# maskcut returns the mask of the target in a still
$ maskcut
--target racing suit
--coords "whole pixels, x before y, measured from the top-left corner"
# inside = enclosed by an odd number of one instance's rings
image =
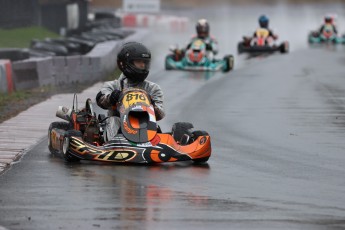
[[[334,24],[330,24],[326,23],[327,24],[322,25],[319,30],[320,35],[321,34],[325,31],[323,30],[329,30],[329,29],[335,34],[339,33],[338,32],[336,26]]]
[[[145,90],[150,96],[154,107],[156,119],[158,121],[164,118],[165,114],[163,103],[163,93],[159,85],[155,83],[146,80],[142,82],[134,82],[129,79],[122,73],[118,80],[108,81],[104,83],[96,97],[97,105],[104,109],[108,110],[109,119],[107,119],[104,137],[104,140],[107,141],[113,140],[118,132],[121,126],[119,115],[116,111],[112,109],[112,105],[109,99],[110,94],[116,89],[121,91],[126,88],[137,88]]]
[[[216,39],[212,36],[209,36],[205,38],[200,38],[195,35],[194,35],[191,40],[186,47],[185,51],[188,50],[194,41],[200,39],[204,41],[206,45],[206,50],[208,53],[208,57],[212,60],[215,54],[216,55],[218,52],[218,43]]]
[[[273,32],[271,29],[263,28],[259,28],[262,29],[266,29],[269,33],[269,35],[268,36],[273,38],[275,40],[279,37],[275,34]],[[258,28],[254,33],[253,36],[254,38],[257,37],[257,32]]]

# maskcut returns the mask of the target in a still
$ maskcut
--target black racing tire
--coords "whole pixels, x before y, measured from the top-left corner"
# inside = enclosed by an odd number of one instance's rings
[[[172,135],[174,139],[176,142],[180,142],[180,141],[185,134],[190,135],[188,136],[192,137],[193,131],[192,129],[194,128],[193,124],[186,122],[178,122],[174,124],[172,128]]]
[[[170,54],[166,56],[165,61],[165,70],[172,70],[173,69],[168,63],[168,59],[171,59],[169,58],[174,59],[174,55]]]
[[[192,132],[193,139],[196,139],[201,136],[209,136],[208,132],[201,130],[196,130]]]
[[[283,53],[288,53],[289,51],[289,43],[287,42],[283,42],[280,47],[280,52]]]
[[[237,50],[238,54],[242,54],[244,51],[244,47],[243,42],[239,42],[237,48]]]
[[[65,160],[65,161],[70,162],[76,162],[80,161],[80,159],[72,155],[69,151],[70,137],[73,136],[82,137],[82,133],[80,131],[74,130],[68,130],[65,135],[63,141],[63,145],[62,150],[63,156]]]
[[[223,56],[225,57],[223,58],[226,63],[226,67],[225,68],[223,71],[224,72],[228,72],[233,69],[234,65],[234,59],[233,55],[225,55],[227,56]]]
[[[46,51],[52,52],[58,56],[66,56],[68,55],[68,51],[66,47],[62,45],[56,43],[44,41],[32,40],[30,47],[31,48]]]
[[[54,128],[65,130],[67,131],[67,130],[71,128],[71,127],[70,123],[66,122],[52,122],[49,127],[48,130],[48,148],[49,150],[52,154],[56,154],[57,152],[57,150],[56,150],[52,147],[51,132]]]

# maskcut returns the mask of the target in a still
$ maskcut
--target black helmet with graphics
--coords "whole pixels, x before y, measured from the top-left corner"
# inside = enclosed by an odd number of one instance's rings
[[[123,45],[117,56],[117,63],[119,68],[127,78],[135,82],[140,82],[144,81],[147,77],[149,73],[151,57],[151,53],[143,44],[136,42],[128,42]],[[141,63],[141,66],[137,65],[138,62]]]
[[[209,24],[206,19],[199,19],[196,25],[197,36],[200,38],[205,38],[209,36],[210,27]]]
[[[331,15],[325,15],[324,17],[324,21],[325,23],[329,23],[332,24],[333,22],[333,16]]]

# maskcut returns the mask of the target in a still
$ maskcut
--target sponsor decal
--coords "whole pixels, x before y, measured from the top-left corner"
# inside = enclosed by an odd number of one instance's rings
[[[150,104],[148,99],[146,95],[144,93],[140,92],[128,92],[124,97],[122,101],[122,103],[125,109],[126,109],[135,104],[139,103],[143,103],[147,105],[149,105]]]
[[[136,155],[136,152],[131,150],[123,150],[119,151],[107,151],[97,156],[96,159],[106,160],[111,161],[124,161],[128,160],[132,158]]]
[[[134,106],[130,109],[133,110],[143,110],[143,107],[139,105],[135,105],[137,106]]]
[[[144,143],[136,144],[137,147],[152,147],[152,143],[151,142],[148,142]]]
[[[132,130],[128,125],[127,121],[124,121],[123,124],[125,130],[130,134],[137,134],[137,130]]]

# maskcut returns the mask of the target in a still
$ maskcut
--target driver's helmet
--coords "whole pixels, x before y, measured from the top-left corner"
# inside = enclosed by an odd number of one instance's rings
[[[258,20],[259,24],[261,28],[265,28],[267,29],[269,25],[269,18],[265,15],[261,15]]]
[[[197,37],[199,38],[203,38],[203,39],[208,37],[209,36],[209,32],[210,28],[209,24],[206,19],[201,19],[197,21],[196,27]]]
[[[333,24],[333,17],[329,15],[326,15],[324,18],[324,22],[327,24]]]
[[[117,56],[117,63],[119,68],[123,73],[126,77],[134,82],[143,82],[147,77],[149,73],[151,57],[151,53],[143,44],[136,42],[128,42],[123,45],[120,51]]]

